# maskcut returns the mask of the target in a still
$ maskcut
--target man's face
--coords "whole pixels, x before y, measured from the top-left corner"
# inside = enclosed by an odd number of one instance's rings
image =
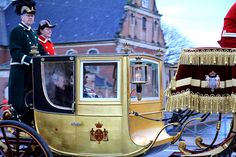
[[[64,90],[65,88],[66,81],[64,77],[60,76],[56,82],[55,85],[60,88]]]
[[[29,26],[31,26],[34,22],[35,15],[33,14],[26,13],[22,15],[21,14],[21,19],[23,23]]]

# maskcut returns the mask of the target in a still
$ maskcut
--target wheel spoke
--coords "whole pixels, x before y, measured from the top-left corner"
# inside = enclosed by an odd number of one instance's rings
[[[11,148],[9,142],[8,138],[6,134],[5,128],[3,128],[5,127],[1,128],[2,133],[6,144],[8,148],[8,150],[10,154],[9,155],[13,157],[13,153]]]
[[[0,151],[1,157],[51,157],[53,156],[46,142],[39,135],[34,129],[29,126],[26,125],[26,124],[11,120],[2,120],[4,121],[0,121]]]
[[[16,153],[18,157],[19,155],[19,129],[16,129]]]
[[[32,138],[28,145],[26,151],[24,152],[22,157],[27,157],[27,156],[31,149],[32,145],[34,141]]]

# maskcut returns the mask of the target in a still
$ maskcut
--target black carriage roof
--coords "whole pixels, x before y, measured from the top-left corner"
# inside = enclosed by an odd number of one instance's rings
[[[63,58],[76,57],[84,57],[88,58],[95,57],[112,57],[127,56],[139,57],[143,56],[150,57],[160,60],[162,60],[161,57],[143,52],[135,52],[133,53],[119,53],[113,54],[115,53],[99,54],[77,54],[63,55],[45,56],[41,56],[43,57],[39,56],[35,57],[36,58],[58,58],[59,60]]]

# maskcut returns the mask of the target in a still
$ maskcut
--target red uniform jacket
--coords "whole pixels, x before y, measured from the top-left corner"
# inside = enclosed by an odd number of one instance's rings
[[[54,44],[48,39],[47,39],[41,35],[38,37],[39,42],[43,47],[45,52],[46,52],[50,55],[55,55]]]
[[[229,10],[224,19],[224,24],[221,36],[221,40],[217,42],[219,43],[221,47],[228,48],[236,48],[236,3],[234,3],[232,7]]]

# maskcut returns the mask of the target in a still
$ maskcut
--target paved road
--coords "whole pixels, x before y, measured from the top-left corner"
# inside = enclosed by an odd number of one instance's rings
[[[149,154],[142,156],[145,157],[168,157],[174,152],[178,152],[178,149],[176,145],[171,145],[173,146],[170,146],[163,150],[159,152],[150,152]]]

